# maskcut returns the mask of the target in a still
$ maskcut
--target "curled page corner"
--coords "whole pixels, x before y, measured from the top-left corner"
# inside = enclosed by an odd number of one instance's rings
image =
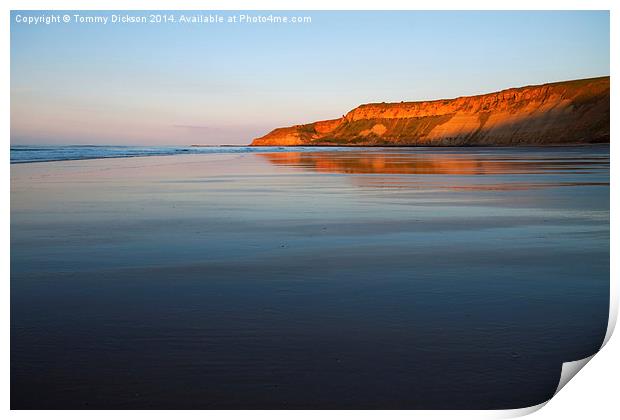
[[[509,418],[513,418],[522,417],[533,413],[539,410],[545,406],[549,401],[549,400],[543,402],[533,406],[515,409],[502,410],[497,412],[497,416],[494,418],[503,418],[501,419]]]
[[[613,333],[615,329],[617,323],[618,309],[618,294],[615,282],[610,281],[610,294],[611,298],[610,301],[609,316],[607,328],[605,337],[601,346],[601,349],[607,344]]]
[[[614,298],[616,294],[614,282],[610,282],[610,293],[611,297],[610,302],[609,316],[607,330],[602,344],[598,351],[590,356],[582,359],[563,363],[560,379],[557,387],[554,396],[588,363],[609,341],[614,331],[617,322],[618,308],[618,300]],[[539,408],[542,406],[547,403],[543,403]]]
[[[597,353],[585,358],[573,361],[563,363],[559,383],[553,395],[554,397]],[[498,416],[495,418],[513,418],[525,416],[533,413],[544,407],[551,399],[550,399],[539,404],[533,406],[516,409],[502,410],[498,412]]]
[[[554,396],[577,374],[595,355],[597,353],[585,358],[569,362],[563,363],[562,368],[560,379],[558,385],[554,394]]]

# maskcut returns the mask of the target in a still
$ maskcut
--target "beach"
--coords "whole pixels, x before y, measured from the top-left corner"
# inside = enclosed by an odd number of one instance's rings
[[[585,358],[598,350],[605,336],[609,305],[609,145],[575,147],[469,148],[394,148],[285,151],[265,149],[244,153],[158,156],[11,164],[11,408],[129,408],[480,409],[528,407],[548,400],[555,392],[563,362]]]

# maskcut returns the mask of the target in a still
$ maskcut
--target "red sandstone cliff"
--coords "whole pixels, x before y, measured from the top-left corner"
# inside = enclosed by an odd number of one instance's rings
[[[610,77],[594,78],[509,89],[489,94],[445,100],[414,102],[366,104],[354,109],[341,118],[276,129],[252,142],[253,146],[337,145],[373,146],[390,145],[408,146],[412,145],[429,146],[549,144],[609,142],[610,122]]]

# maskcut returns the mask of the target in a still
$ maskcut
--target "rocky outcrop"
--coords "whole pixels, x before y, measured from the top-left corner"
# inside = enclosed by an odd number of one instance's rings
[[[610,124],[610,77],[594,78],[509,89],[489,94],[445,100],[413,102],[364,104],[354,109],[341,118],[276,129],[252,142],[253,146],[331,146],[336,145],[359,146],[444,146],[594,143],[609,142]]]

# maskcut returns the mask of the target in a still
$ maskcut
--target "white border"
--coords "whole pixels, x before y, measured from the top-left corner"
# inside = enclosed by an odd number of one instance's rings
[[[9,30],[10,10],[116,10],[167,10],[431,10],[594,10],[611,10],[611,14],[612,138],[616,131],[615,119],[618,101],[618,91],[615,81],[615,71],[618,67],[618,37],[620,2],[597,0],[588,1],[572,0],[555,1],[551,0],[478,0],[466,2],[457,0],[414,1],[392,0],[371,1],[361,0],[349,3],[339,0],[298,0],[294,2],[282,0],[251,1],[247,0],[212,1],[184,0],[179,1],[159,0],[120,0],[96,1],[58,0],[53,1],[31,0],[5,0],[2,4],[5,13],[2,17],[2,51],[6,60],[0,72],[4,94],[2,104],[1,127],[8,144],[10,137],[10,92],[9,63],[10,34]],[[547,405],[549,406],[535,415],[541,418],[581,419],[586,416],[602,419],[615,418],[618,412],[616,389],[617,383],[619,346],[616,339],[608,342],[617,319],[618,297],[617,283],[618,271],[614,256],[618,256],[616,217],[619,196],[616,189],[611,188],[611,302],[610,321],[606,339],[605,351],[593,358],[578,380],[572,382],[547,404],[519,410],[487,411],[321,411],[291,411],[178,411],[173,415],[191,418],[207,416],[219,419],[238,419],[250,415],[258,419],[287,418],[291,417],[313,419],[318,415],[325,418],[348,418],[359,420],[381,417],[393,419],[408,418],[503,418],[527,414]],[[1,150],[5,164],[1,167],[6,199],[0,209],[2,221],[2,248],[0,266],[3,271],[4,289],[2,306],[4,318],[1,351],[2,361],[1,401],[5,410],[9,410],[10,364],[9,328],[10,282],[10,250],[9,221],[10,184],[9,149],[7,143]],[[12,417],[27,418],[44,416],[51,419],[80,418],[86,415],[95,419],[110,416],[109,412],[51,411],[10,411]],[[123,419],[145,414],[154,419],[166,418],[171,414],[162,410],[140,413],[133,411],[120,411],[113,414]],[[617,171],[612,158],[611,185],[616,185]],[[613,157],[618,147],[612,140],[611,153]]]

